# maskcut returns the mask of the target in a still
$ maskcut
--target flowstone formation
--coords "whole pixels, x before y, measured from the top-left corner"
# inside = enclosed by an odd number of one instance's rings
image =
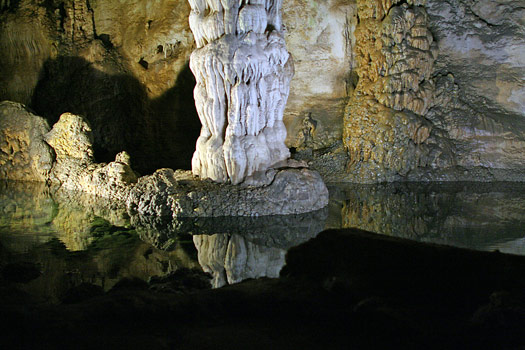
[[[196,78],[197,83],[194,94],[198,113],[203,125],[192,162],[192,172],[203,179],[211,179],[217,182],[239,184],[257,171],[264,171],[273,165],[289,158],[290,154],[285,144],[286,130],[282,120],[293,72],[293,64],[281,33],[280,0],[205,0],[190,0],[191,10],[189,21],[197,46],[190,59],[190,67]]]
[[[391,181],[399,178],[418,166],[425,166],[432,163],[445,163],[449,161],[448,155],[442,145],[436,145],[436,135],[432,135],[432,124],[423,117],[432,106],[435,87],[431,77],[434,62],[437,56],[437,46],[428,27],[428,17],[423,5],[425,1],[414,0],[398,5],[399,0],[381,1],[370,1],[358,0],[358,14],[360,21],[355,32],[356,39],[355,56],[359,80],[347,107],[344,120],[345,125],[343,141],[351,159],[348,165],[349,177],[357,181]]]
[[[306,164],[289,160],[290,152],[285,145],[286,131],[283,121],[283,114],[289,92],[289,86],[293,73],[293,63],[281,33],[280,0],[244,0],[240,1],[190,0],[191,11],[189,21],[197,46],[190,59],[190,67],[196,78],[195,101],[202,127],[192,162],[192,174],[202,180],[212,181],[197,181],[186,174],[165,169],[159,170],[151,176],[143,178],[134,189],[128,201],[128,206],[132,213],[162,215],[173,213],[173,217],[247,216],[282,215],[303,213],[323,208],[328,204],[328,191],[319,174],[306,168]]]

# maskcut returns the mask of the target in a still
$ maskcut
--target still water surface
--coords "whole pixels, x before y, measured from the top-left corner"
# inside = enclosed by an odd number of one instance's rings
[[[124,209],[116,207],[113,203],[76,193],[51,191],[42,184],[5,183],[0,184],[0,268],[13,264],[34,264],[42,274],[22,287],[27,293],[37,293],[47,301],[56,302],[65,291],[81,283],[95,284],[108,290],[123,278],[139,278],[146,281],[153,276],[166,276],[180,268],[199,269],[211,274],[214,288],[249,278],[276,277],[284,264],[287,250],[312,238],[325,228],[355,227],[378,233],[421,241],[478,249],[525,255],[525,185],[509,183],[481,183],[348,185],[330,185],[331,200],[329,206],[323,210],[305,215],[255,218],[232,218],[173,220],[128,215]]]

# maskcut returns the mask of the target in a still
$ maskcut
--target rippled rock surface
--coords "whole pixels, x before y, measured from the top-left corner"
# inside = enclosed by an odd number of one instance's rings
[[[257,171],[264,171],[274,164],[289,158],[290,154],[284,143],[286,136],[286,129],[283,122],[283,114],[289,92],[289,87],[293,72],[293,61],[287,50],[281,31],[281,0],[234,1],[204,0],[191,1],[189,21],[197,46],[190,59],[190,67],[196,78],[195,101],[202,126],[201,132],[192,162],[192,172],[203,179],[209,178],[219,183],[230,182],[237,185]]]

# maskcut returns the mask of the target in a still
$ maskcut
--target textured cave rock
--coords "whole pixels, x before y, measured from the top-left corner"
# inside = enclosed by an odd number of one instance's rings
[[[294,61],[295,73],[283,119],[287,130],[286,144],[298,159],[305,159],[328,180],[367,182],[398,180],[523,180],[524,122],[523,82],[524,77],[523,6],[519,1],[458,0],[396,1],[313,1],[291,0],[283,3],[283,36]],[[48,1],[20,0],[7,3],[0,10],[0,51],[4,54],[0,77],[0,100],[8,99],[26,104],[53,125],[64,112],[85,115],[93,130],[95,155],[99,161],[110,162],[121,149],[129,152],[137,170],[147,174],[160,167],[189,169],[200,125],[191,97],[195,81],[187,62],[195,46],[188,20],[191,5],[186,1],[157,0],[154,7],[146,0],[132,2],[85,0]],[[426,23],[409,24],[417,18]]]
[[[50,130],[48,123],[44,118],[35,115],[22,104],[6,101],[0,103],[0,178],[14,180],[37,181],[45,181],[49,175],[53,164],[55,155],[52,149],[44,140],[44,134]]]
[[[188,19],[198,48],[191,54],[190,65],[197,82],[194,93],[197,109],[202,126],[192,163],[192,173],[203,179],[211,179],[217,182],[238,184],[258,171],[264,171],[273,165],[289,158],[290,154],[285,144],[286,130],[283,121],[283,114],[289,92],[289,86],[293,73],[293,62],[281,34],[281,1],[256,1],[244,2],[208,0],[204,1],[190,1],[192,10]]]
[[[125,151],[117,154],[115,161],[108,164],[95,162],[92,144],[93,140],[89,123],[81,116],[65,112],[51,130],[46,121],[41,117],[35,115],[21,104],[5,101],[0,104],[0,143],[1,147],[0,160],[2,167],[0,178],[4,179],[47,182],[64,190],[85,192],[95,196],[125,202],[133,183],[137,182],[137,174],[130,168],[130,157]]]
[[[115,1],[92,1],[80,0],[52,1],[20,0],[17,7],[5,12],[0,11],[0,46],[5,55],[5,64],[0,71],[0,98],[25,103],[53,125],[62,113],[69,112],[86,116],[93,129],[95,155],[99,161],[110,162],[120,150],[126,149],[133,158],[137,169],[144,173],[163,166],[189,169],[200,125],[192,100],[194,79],[187,65],[193,41],[187,22],[189,7],[186,1],[163,1],[152,7],[148,1],[139,1],[132,4]]]
[[[281,169],[273,169],[266,174],[268,182],[262,187],[258,181],[257,186],[224,184],[219,184],[209,181],[203,181],[192,176],[191,172],[171,169],[159,169],[152,175],[141,177],[131,191],[127,201],[128,209],[132,215],[144,215],[174,217],[260,216],[271,215],[287,215],[305,213],[324,208],[328,203],[328,191],[319,174],[305,168],[290,168],[286,167]]]
[[[56,152],[56,161],[50,175],[50,180],[57,183],[63,188],[68,190],[86,192],[93,195],[119,201],[125,201],[133,183],[137,182],[137,176],[130,166],[130,156],[125,152],[118,153],[114,161],[108,164],[102,163],[95,163],[93,155],[91,129],[89,123],[81,116],[65,113],[49,132],[44,137],[46,141]]]
[[[524,68],[522,60],[524,44],[521,7],[515,2],[457,1],[384,2],[358,2],[358,14],[360,22],[355,31],[356,43],[354,50],[359,80],[345,112],[343,141],[351,159],[346,165],[348,175],[341,178],[357,182],[372,182],[402,180],[476,180],[480,181],[503,180],[523,181],[524,158],[523,111],[522,105]]]
[[[198,116],[192,102],[195,80],[188,67],[189,56],[195,45],[188,23],[189,5],[187,1],[157,1],[154,7],[146,0],[131,3],[115,1],[81,0],[52,1],[20,0],[18,6],[0,14],[0,44],[3,52],[10,53],[5,58],[6,69],[0,70],[0,98],[26,103],[53,125],[64,112],[85,115],[93,129],[95,155],[99,161],[109,162],[123,149],[128,150],[134,161],[134,166],[140,173],[149,173],[160,167],[189,169],[200,127]],[[293,0],[283,3],[283,14],[287,28],[283,32],[289,50],[296,59],[297,72],[291,84],[293,90],[284,114],[287,131],[287,147],[324,148],[341,139],[342,131],[340,118],[346,96],[345,80],[351,63],[352,23],[356,21],[354,2],[342,3],[335,0],[320,3]],[[305,139],[302,120],[312,118],[316,125],[315,131]]]
[[[0,70],[0,99],[8,99],[29,105],[53,125],[64,111],[85,115],[93,129],[95,155],[99,161],[110,162],[121,149],[126,149],[132,156],[136,169],[142,173],[147,173],[161,167],[189,169],[200,127],[198,116],[192,103],[195,80],[188,67],[189,56],[194,48],[194,41],[188,23],[189,5],[187,1],[157,1],[154,7],[146,0],[132,2],[85,0],[48,1],[20,0],[18,5],[0,13],[0,47],[5,53],[5,69]],[[292,83],[293,91],[284,115],[288,136],[287,147],[323,148],[341,139],[342,129],[340,118],[346,96],[345,81],[351,61],[352,23],[356,21],[354,2],[342,3],[335,0],[321,3],[294,0],[283,3],[283,14],[287,29],[283,31],[289,50],[296,59],[297,73]],[[317,126],[311,138],[304,139],[303,122],[304,118],[313,118]]]
[[[284,115],[284,120],[287,130],[286,146],[302,150],[317,150],[329,147],[342,140],[342,125],[341,120],[349,93],[352,88],[351,79],[354,55],[351,48],[355,45],[354,29],[357,23],[357,7],[354,1],[329,0],[325,1],[288,0],[283,2],[283,22],[286,28],[284,35],[287,47],[294,59],[295,73],[290,85],[290,93]]]
[[[524,180],[525,155],[525,89],[523,83],[525,76],[525,40],[524,19],[525,11],[519,1],[489,1],[481,0],[476,2],[460,1],[428,1],[426,6],[429,17],[429,24],[438,44],[439,54],[435,62],[436,94],[434,106],[426,116],[449,140],[453,148],[454,160],[457,171],[447,177],[454,179],[471,180]]]
[[[356,58],[356,70],[359,80],[345,112],[343,141],[350,158],[347,168],[348,172],[347,180],[362,182],[391,181],[401,178],[414,168],[432,163],[440,152],[433,149],[440,149],[439,140],[432,133],[432,125],[423,117],[432,105],[435,85],[431,79],[434,61],[437,55],[437,47],[431,32],[428,28],[428,17],[424,7],[412,2],[397,4],[398,1],[357,1],[360,21],[355,31],[356,43],[354,50]]]

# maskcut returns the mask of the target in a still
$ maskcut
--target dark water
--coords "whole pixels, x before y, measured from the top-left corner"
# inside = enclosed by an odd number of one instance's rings
[[[525,254],[525,185],[509,183],[400,184],[378,185],[330,185],[331,199],[329,207],[317,212],[303,215],[259,218],[230,218],[171,220],[137,216],[129,217],[124,208],[117,207],[113,203],[76,193],[53,191],[41,184],[15,183],[2,183],[0,187],[0,267],[4,280],[13,279],[12,272],[18,270],[21,281],[16,281],[25,292],[39,295],[44,301],[57,302],[71,288],[82,283],[89,283],[108,290],[124,278],[138,278],[146,281],[153,276],[166,276],[181,268],[202,270],[211,274],[213,286],[218,287],[251,278],[265,277],[277,277],[284,263],[287,250],[314,237],[325,228],[356,227],[374,232],[416,240],[484,250],[495,250],[515,254]]]

